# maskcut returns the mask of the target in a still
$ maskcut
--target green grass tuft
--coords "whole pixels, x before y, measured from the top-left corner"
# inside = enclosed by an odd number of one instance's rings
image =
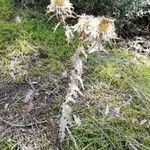
[[[10,18],[12,14],[13,9],[12,5],[12,1],[10,0],[1,0],[0,3],[0,13],[1,11],[0,16],[0,21],[3,20],[1,21],[6,20],[10,19]]]

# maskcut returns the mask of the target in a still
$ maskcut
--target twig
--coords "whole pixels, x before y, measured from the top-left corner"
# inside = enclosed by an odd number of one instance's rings
[[[34,126],[38,124],[42,124],[47,123],[47,121],[43,121],[35,123],[25,124],[15,124],[3,119],[3,118],[0,117],[0,121],[1,121],[6,124],[12,127],[23,128],[30,127]]]
[[[34,92],[35,90],[34,86],[31,81],[31,80],[27,78],[27,77],[26,75],[25,80],[29,85]]]

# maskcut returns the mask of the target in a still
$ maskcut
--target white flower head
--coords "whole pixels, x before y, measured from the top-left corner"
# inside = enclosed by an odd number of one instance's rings
[[[90,36],[91,38],[91,33],[92,33],[94,29],[93,28],[93,22],[95,22],[95,17],[91,15],[81,14],[83,15],[77,16],[79,17],[78,22],[77,24],[72,27],[72,31],[75,32],[79,33],[78,34],[80,43],[84,43],[89,40]]]
[[[90,16],[88,15],[82,14],[84,15],[79,16],[78,22],[74,27],[73,25],[73,30],[74,32],[78,32],[78,33],[80,37],[80,41],[85,40],[83,41],[87,40],[85,41],[92,40],[93,42],[93,38],[95,41],[95,39],[100,40],[98,39],[103,38],[104,41],[106,41],[108,40],[116,37],[114,22],[114,20],[112,19],[107,18],[103,16],[104,17],[95,17],[91,15]]]
[[[83,33],[88,34],[91,27],[92,27],[92,23],[94,19],[94,16],[90,15],[82,14],[84,15],[80,15],[78,21],[78,23],[73,27],[74,31],[79,32],[77,33],[85,32]]]
[[[51,0],[51,4],[47,6],[47,14],[51,15],[50,16],[49,20],[54,17],[56,16],[58,20],[62,23],[65,23],[66,18],[70,17],[74,17],[75,14],[73,10],[74,10],[73,4],[69,2],[71,1],[67,0]]]
[[[116,38],[115,27],[114,22],[115,20],[107,18],[103,16],[104,17],[97,17],[96,20],[95,26],[97,34],[98,35],[94,34],[97,36],[99,36],[101,34],[104,41],[108,41],[113,38]]]

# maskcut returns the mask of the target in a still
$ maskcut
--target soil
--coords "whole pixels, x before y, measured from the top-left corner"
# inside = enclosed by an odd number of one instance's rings
[[[61,150],[58,135],[58,121],[60,116],[62,99],[60,99],[60,95],[64,96],[64,91],[62,87],[55,83],[53,77],[48,77],[43,79],[37,76],[30,76],[30,83],[27,81],[17,84],[13,82],[5,82],[1,80],[0,89],[0,139],[11,137],[10,138],[16,139],[16,141],[24,142],[25,146],[30,147],[28,146],[38,149],[44,149],[51,146]],[[30,90],[34,93],[29,97],[28,101],[24,101]],[[32,82],[32,87],[31,85]],[[58,97],[59,94],[59,99]]]

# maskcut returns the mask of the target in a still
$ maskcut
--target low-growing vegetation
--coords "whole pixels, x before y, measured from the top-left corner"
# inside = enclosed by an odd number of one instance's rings
[[[26,150],[50,150],[48,149],[68,150],[150,150],[150,144],[150,71],[149,48],[146,48],[147,53],[133,49],[127,44],[122,43],[120,29],[123,30],[126,24],[122,19],[123,26],[117,27],[118,37],[115,41],[107,40],[108,36],[113,38],[116,37],[114,26],[106,37],[106,40],[102,40],[96,34],[102,31],[93,32],[87,27],[84,34],[79,28],[81,19],[93,19],[97,24],[100,18],[92,16],[81,15],[76,26],[70,26],[78,21],[74,18],[73,9],[71,13],[72,17],[69,21],[66,15],[57,17],[48,21],[49,17],[46,14],[46,7],[50,3],[47,1],[18,1],[1,0],[0,4],[0,103],[0,150],[13,150],[17,149]],[[124,13],[120,16],[125,16],[128,11],[127,6],[129,4],[133,7],[134,0],[130,2],[126,0],[122,2],[108,0],[104,2],[100,1],[101,5],[97,5],[97,2],[85,1],[87,2],[73,1],[76,13],[84,12],[99,15],[106,15],[117,18],[117,14],[113,14],[115,9]],[[148,5],[142,5],[135,10],[143,9],[147,12]],[[104,17],[100,19],[105,21],[109,24],[115,21]],[[99,24],[99,29],[104,31],[108,29],[107,26]],[[107,14],[103,14],[103,10],[97,11],[102,8],[107,12],[108,8],[112,7]],[[60,21],[59,27],[57,25],[58,21]],[[146,30],[149,32],[149,25]],[[90,24],[86,22],[86,27]],[[123,40],[123,42],[128,43],[128,41]],[[124,8],[126,11],[119,10]],[[68,22],[69,26],[65,27]]]

